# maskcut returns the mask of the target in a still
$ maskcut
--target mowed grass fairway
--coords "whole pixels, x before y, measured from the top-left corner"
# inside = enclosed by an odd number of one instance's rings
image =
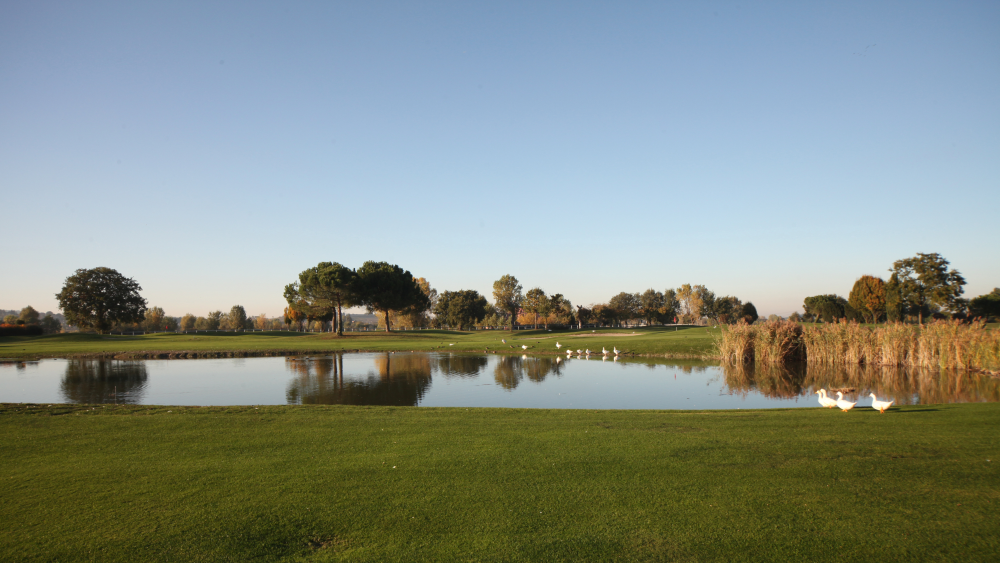
[[[0,410],[0,561],[542,561],[997,561],[1000,545],[1000,404],[906,406],[883,415],[860,407],[847,414],[818,408],[758,411],[613,411],[295,406],[210,408],[52,405],[1,405]]]
[[[553,354],[565,353],[554,346],[557,341],[574,349],[610,350],[614,347],[636,354],[686,358],[710,358],[717,354],[715,341],[720,329],[701,327],[654,327],[650,328],[559,331],[529,330],[511,332],[498,330],[462,332],[443,330],[345,333],[341,338],[329,333],[264,332],[239,333],[221,332],[190,334],[165,333],[130,336],[84,334],[74,333],[35,337],[0,337],[0,358],[36,358],[157,352],[228,352],[258,354],[268,351],[282,353],[336,351],[427,351],[439,350],[502,353]],[[526,352],[521,345],[530,346]]]

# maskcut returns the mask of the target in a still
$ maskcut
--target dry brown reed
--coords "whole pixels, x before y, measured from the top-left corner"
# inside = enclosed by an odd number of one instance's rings
[[[934,321],[923,326],[891,323],[872,328],[846,321],[805,327],[790,321],[770,321],[753,325],[741,324],[723,328],[717,345],[725,363],[780,363],[804,359],[810,364],[838,366],[898,366],[1000,372],[1000,331],[988,329],[984,322]]]
[[[792,321],[771,321],[750,325],[741,320],[737,325],[723,326],[717,345],[724,362],[733,364],[750,363],[760,363],[764,364],[781,363],[802,359],[803,355],[801,325]]]

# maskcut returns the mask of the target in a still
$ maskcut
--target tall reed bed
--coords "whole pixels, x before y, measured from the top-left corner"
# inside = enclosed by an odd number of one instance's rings
[[[805,327],[790,321],[770,321],[752,325],[741,324],[723,328],[717,345],[724,362],[770,364],[805,359],[810,365],[851,366],[895,366],[992,371],[1000,371],[1000,331],[988,329],[984,322],[962,323],[958,321],[936,321],[922,326],[892,323],[872,328],[848,321]]]

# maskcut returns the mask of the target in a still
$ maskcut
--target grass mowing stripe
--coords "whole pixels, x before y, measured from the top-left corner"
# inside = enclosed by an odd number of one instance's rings
[[[841,559],[920,560],[988,561],[1000,550],[998,476],[995,467],[1000,411],[996,404],[906,406],[887,414],[801,409],[754,411],[591,411],[314,406],[304,407],[117,407],[4,405],[0,411],[0,516],[6,528],[0,539],[0,560],[377,561],[448,560],[506,561],[653,560],[743,561],[800,558],[819,561]]]

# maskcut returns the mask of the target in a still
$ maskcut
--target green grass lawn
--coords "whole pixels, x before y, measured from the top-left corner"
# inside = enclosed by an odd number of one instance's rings
[[[84,355],[104,355],[182,352],[226,352],[256,354],[267,352],[286,353],[317,353],[327,351],[368,351],[439,350],[479,352],[522,353],[521,345],[527,345],[529,354],[563,354],[555,346],[556,341],[573,348],[600,351],[603,346],[610,350],[614,347],[636,354],[683,358],[707,358],[716,355],[714,338],[719,332],[718,328],[692,327],[670,328],[655,327],[651,328],[560,331],[485,331],[465,332],[434,330],[385,333],[346,333],[342,338],[329,333],[302,333],[286,332],[173,334],[167,333],[132,336],[103,335],[74,333],[35,337],[0,337],[0,358],[17,358],[30,359]]]
[[[9,561],[849,561],[996,561],[1000,546],[1000,404],[963,404],[907,406],[882,415],[865,408],[844,414],[819,408],[758,411],[611,411],[315,406],[241,407],[221,408],[0,405],[0,560]]]

